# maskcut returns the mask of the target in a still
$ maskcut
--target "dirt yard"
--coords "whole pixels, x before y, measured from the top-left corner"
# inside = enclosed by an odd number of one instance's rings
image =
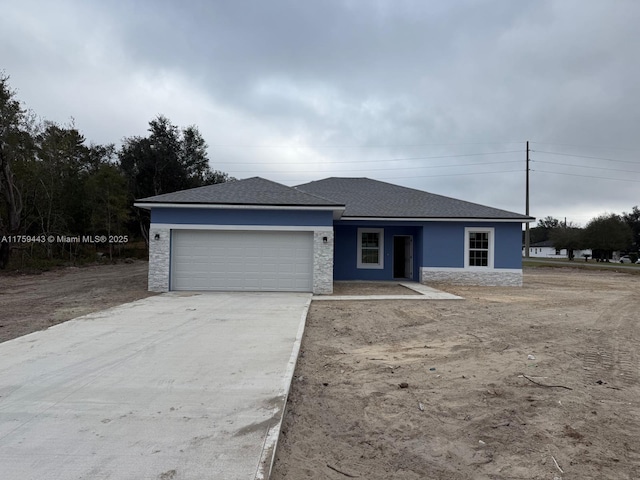
[[[617,479],[639,479],[640,471],[640,276],[579,270],[535,268],[526,270],[524,288],[440,287],[465,298],[460,301],[410,301],[314,302],[312,306],[282,429],[272,480],[325,479]]]
[[[130,263],[90,266],[79,268],[74,267],[57,269],[37,275],[31,274],[25,275],[3,272],[0,276],[0,342],[4,341],[46,328],[73,318],[152,295],[147,289],[147,280],[148,264],[142,260]]]
[[[466,299],[458,301],[330,301],[313,303],[288,404],[272,480],[344,479],[638,479],[640,470],[640,276],[610,272],[537,268],[526,270],[524,288],[439,287]],[[55,270],[38,275],[0,275],[0,342],[79,316],[150,295],[146,290],[147,262]],[[338,294],[414,294],[403,287],[371,284],[359,285],[338,284]]]

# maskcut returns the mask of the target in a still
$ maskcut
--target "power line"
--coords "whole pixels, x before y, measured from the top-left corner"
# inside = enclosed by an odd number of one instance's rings
[[[209,147],[218,148],[302,148],[306,147],[319,148],[385,148],[439,146],[477,145],[498,145],[523,144],[525,141],[506,141],[502,142],[470,142],[448,143],[435,143],[411,144],[361,145],[328,145],[324,144],[274,145],[228,144],[208,144]]]
[[[479,175],[493,174],[514,173],[522,173],[522,170],[513,170],[511,171],[503,171],[481,172],[473,172],[457,174],[446,174],[430,175],[426,175],[418,176],[420,175],[405,177],[384,177],[390,179],[396,179],[419,178],[426,178],[447,177],[456,176]]]
[[[330,162],[330,164],[370,163],[392,162],[403,161],[435,159],[448,158],[456,158],[476,156],[495,155],[513,153],[521,153],[520,149],[510,151],[491,152],[479,153],[464,154],[448,155],[431,156],[423,157],[411,157],[390,159],[374,160],[364,160],[340,161]],[[244,162],[240,165],[258,165],[265,164],[265,162]],[[216,165],[232,164],[237,165],[237,162],[216,162]],[[269,162],[270,165],[279,164],[289,164],[292,162]],[[508,162],[499,162],[502,163],[510,163]]]
[[[531,170],[536,172],[561,175],[578,177],[591,178],[602,180],[627,181],[626,182],[640,183],[640,180],[636,180],[617,178],[599,177],[579,174],[575,174],[558,172],[553,172],[541,170]]]
[[[434,168],[448,168],[457,167],[482,166],[500,164],[521,163],[518,161],[505,161],[501,162],[473,163],[453,165],[433,165],[419,166],[403,167],[381,168],[373,168],[349,170],[341,170],[341,173],[358,172],[366,171],[367,172],[373,171],[406,170],[412,170]],[[288,173],[311,173],[318,172],[322,173],[326,171],[321,169],[310,169],[306,170],[292,170],[280,171],[276,170],[264,171],[251,171],[255,174],[273,173],[277,174]],[[238,170],[231,169],[228,173],[238,172]]]
[[[636,173],[640,174],[640,171],[631,170],[615,169],[610,168],[606,167],[598,167],[581,165],[571,164],[556,162],[552,162],[536,160],[533,162],[536,163],[548,164],[566,166],[584,168],[601,170],[621,172],[628,173]]]
[[[555,152],[551,152],[538,150],[532,150],[532,152],[549,154],[554,155],[574,157],[592,159],[602,160],[609,161],[624,163],[636,164],[640,164],[640,161],[631,161],[615,159],[600,157],[580,155]]]
[[[537,142],[529,142],[535,144],[545,145],[566,146],[584,148],[595,148],[615,150],[640,151],[640,149],[635,148],[623,147],[608,146],[588,145],[584,145],[561,143]]]
[[[457,174],[449,174],[427,175],[423,175],[401,176],[398,177],[394,176],[390,177],[386,176],[383,178],[386,180],[405,179],[426,178],[449,177],[457,176],[478,175],[496,174],[513,173],[522,173],[522,170],[514,170],[510,171],[503,171],[481,172],[473,172]],[[289,180],[289,182],[297,182],[308,181],[308,179],[301,180],[297,180],[295,181]]]

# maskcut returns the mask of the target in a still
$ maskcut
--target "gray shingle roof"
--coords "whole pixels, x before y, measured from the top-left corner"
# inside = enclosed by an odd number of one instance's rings
[[[345,205],[321,197],[310,192],[306,193],[291,187],[258,177],[254,177],[246,179],[206,186],[149,197],[137,200],[136,203],[158,203],[248,205],[299,206],[324,206],[341,208]]]
[[[519,220],[526,221],[532,218],[524,215],[426,192],[366,178],[339,178],[333,177],[296,186],[298,190],[328,198],[346,205],[342,218],[355,217],[400,218],[466,218]]]
[[[136,200],[136,204],[183,204],[255,205],[272,206],[318,206],[339,209],[346,208],[341,218],[358,217],[383,218],[427,218],[431,219],[450,218],[467,218],[525,221],[533,219],[524,215],[379,181],[366,178],[340,178],[334,177],[312,182],[294,187],[290,187],[258,177],[195,188]]]

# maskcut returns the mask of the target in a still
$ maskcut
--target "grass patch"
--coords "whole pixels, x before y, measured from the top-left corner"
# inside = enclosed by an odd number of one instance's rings
[[[612,262],[606,263],[602,262],[578,260],[569,261],[568,259],[551,259],[529,260],[523,258],[522,264],[524,268],[573,268],[604,271],[613,271],[621,273],[636,274],[640,274],[640,265],[632,264],[623,264],[616,262]]]

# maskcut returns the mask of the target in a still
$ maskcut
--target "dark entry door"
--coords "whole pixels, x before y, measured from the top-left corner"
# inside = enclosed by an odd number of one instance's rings
[[[394,278],[405,279],[413,279],[413,268],[412,236],[393,236],[393,274]]]

